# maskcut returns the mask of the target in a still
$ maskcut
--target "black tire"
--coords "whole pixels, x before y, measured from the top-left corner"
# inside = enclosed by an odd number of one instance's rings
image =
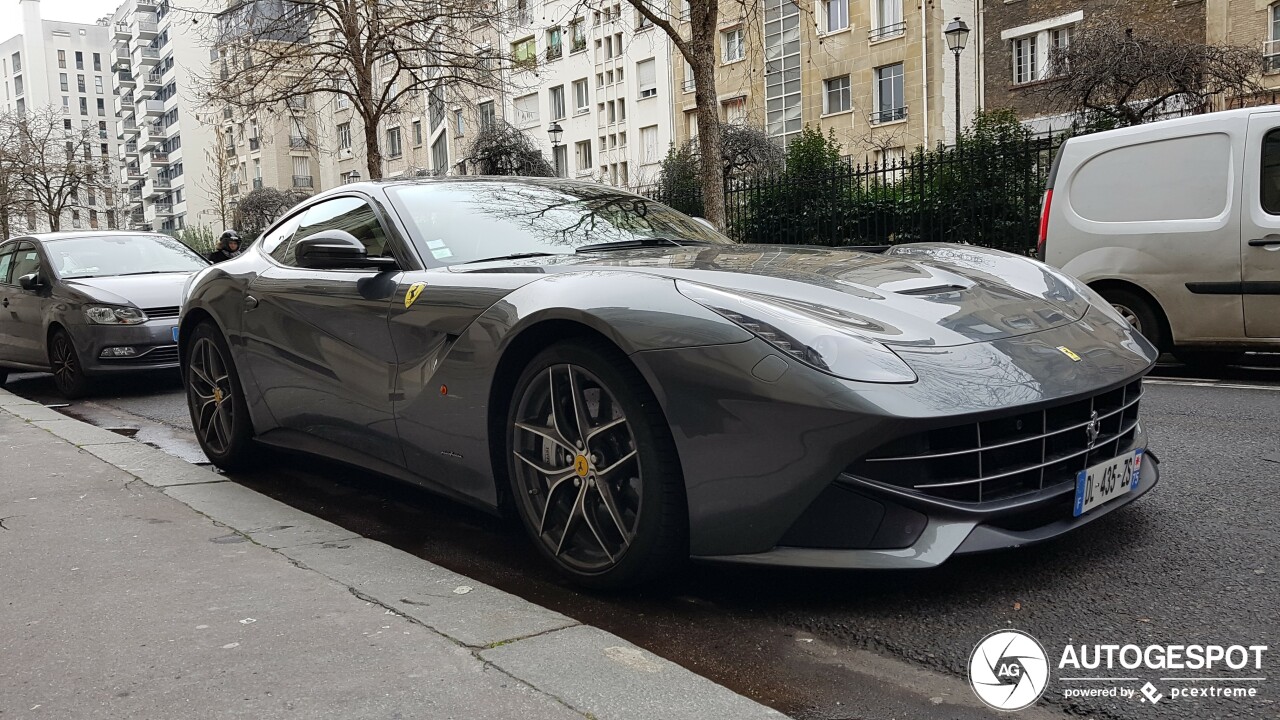
[[[567,578],[579,585],[598,590],[635,586],[681,569],[688,557],[688,517],[683,478],[670,429],[649,386],[622,354],[605,342],[574,340],[553,344],[529,362],[517,382],[508,408],[505,443],[509,483],[517,513],[538,550]],[[582,401],[570,417],[569,397]],[[574,447],[585,434],[585,446]],[[535,462],[550,472],[535,470]]]
[[[1215,350],[1176,349],[1173,352],[1174,357],[1188,367],[1210,371],[1218,370],[1230,365],[1238,364],[1245,359],[1245,353],[1240,351]]]
[[[192,425],[202,450],[213,464],[227,471],[243,470],[257,465],[258,451],[242,385],[228,346],[219,329],[212,322],[206,321],[197,325],[190,335],[183,352],[182,374]]]
[[[0,386],[2,386],[6,383],[9,372],[8,369],[0,368]]]
[[[1159,350],[1166,351],[1170,349],[1163,317],[1158,307],[1139,294],[1126,290],[1103,290],[1100,294],[1143,335]]]
[[[58,327],[49,336],[47,351],[51,370],[56,388],[66,399],[77,399],[86,395],[91,390],[91,380],[85,375],[78,351],[70,335],[65,329]]]

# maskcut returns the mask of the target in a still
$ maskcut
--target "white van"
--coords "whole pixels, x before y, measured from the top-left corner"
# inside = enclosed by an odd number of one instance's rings
[[[1044,199],[1038,251],[1040,258],[1087,283],[1115,305],[1154,344],[1188,362],[1219,360],[1243,350],[1280,350],[1280,106],[1265,106],[1189,117],[1072,138],[1064,143],[1051,171]]]

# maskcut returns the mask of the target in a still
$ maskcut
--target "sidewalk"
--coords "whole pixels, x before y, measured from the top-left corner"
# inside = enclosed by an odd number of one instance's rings
[[[0,718],[307,718],[469,718],[728,719],[777,718],[781,715],[616,637],[296,510],[148,446],[73,419],[0,390]]]

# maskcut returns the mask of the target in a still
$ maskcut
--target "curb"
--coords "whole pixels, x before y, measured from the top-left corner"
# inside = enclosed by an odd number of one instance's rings
[[[357,597],[384,608],[400,620],[420,625],[460,646],[478,660],[551,697],[584,716],[597,719],[642,720],[652,718],[702,720],[743,720],[786,717],[619,637],[342,528],[235,483],[210,470],[193,465],[150,446],[56,412],[40,404],[0,389],[0,409],[77,447],[92,459],[106,463],[248,540],[271,550],[295,566],[321,575]]]

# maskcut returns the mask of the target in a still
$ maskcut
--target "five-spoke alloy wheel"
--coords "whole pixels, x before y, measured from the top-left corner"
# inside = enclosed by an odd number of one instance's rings
[[[509,467],[517,509],[541,551],[575,581],[599,588],[633,584],[673,568],[684,553],[686,521],[682,482],[669,432],[648,387],[623,357],[610,357],[609,349],[591,343],[567,342],[553,346],[533,359],[518,382],[511,408],[508,433]]]
[[[225,469],[237,469],[247,464],[252,453],[252,428],[238,378],[226,344],[219,331],[209,323],[202,323],[196,327],[186,346],[183,364],[188,403],[193,427],[203,451],[213,463]]]
[[[54,329],[50,335],[48,347],[49,360],[55,386],[65,398],[74,399],[84,396],[89,391],[89,380],[85,374],[72,338],[66,330],[59,327]]]

